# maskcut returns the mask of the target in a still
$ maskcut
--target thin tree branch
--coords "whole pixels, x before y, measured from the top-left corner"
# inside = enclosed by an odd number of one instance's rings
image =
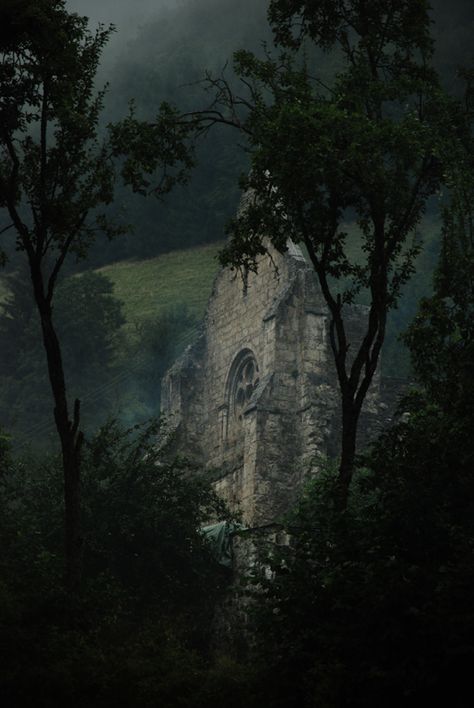
[[[16,224],[12,223],[7,226],[3,227],[0,231],[0,235],[4,233],[15,226],[15,225]]]

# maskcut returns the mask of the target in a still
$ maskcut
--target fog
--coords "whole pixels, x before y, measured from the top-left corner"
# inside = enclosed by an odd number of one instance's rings
[[[160,14],[171,8],[179,6],[183,4],[182,0],[136,0],[131,1],[107,0],[67,0],[66,5],[68,10],[86,16],[90,19],[90,26],[92,30],[100,23],[107,26],[113,24],[116,30],[109,41],[104,51],[102,61],[102,69],[108,69],[123,52],[129,42],[137,37],[140,32],[148,23],[159,19]]]
[[[68,0],[66,4],[67,9],[90,18],[92,26],[98,23],[109,24],[114,24],[122,41],[135,35],[139,27],[145,24],[149,19],[157,16],[165,7],[183,4],[178,0],[134,0],[132,4],[129,0],[120,2],[115,0],[73,0]]]
[[[218,19],[225,27],[227,14],[234,16],[240,4],[242,13],[238,16],[235,29],[237,36],[240,22],[245,25],[245,15],[252,14],[254,10],[262,16],[262,34],[265,34],[265,22],[262,9],[268,5],[267,0],[254,0],[254,3],[242,2],[229,3],[223,0],[156,0],[77,0],[67,0],[66,5],[67,9],[89,17],[91,29],[101,22],[106,25],[113,24],[116,30],[105,49],[102,62],[102,73],[112,67],[116,60],[130,53],[134,55],[138,51],[137,42],[134,47],[130,44],[141,37],[151,24],[156,32],[156,45],[160,45],[162,39],[166,43],[166,19],[172,25],[179,24],[179,28],[174,25],[172,34],[190,37],[199,26],[205,16],[213,15],[213,25]],[[474,12],[472,0],[431,0],[434,24],[433,31],[437,47],[437,55],[439,67],[454,73],[457,65],[472,60],[471,39],[474,28]],[[163,31],[160,36],[160,15],[163,19]]]

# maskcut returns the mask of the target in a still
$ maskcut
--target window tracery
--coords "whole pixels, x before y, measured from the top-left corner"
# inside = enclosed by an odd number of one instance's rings
[[[224,439],[228,442],[239,442],[243,432],[242,423],[245,410],[249,404],[259,383],[259,371],[257,361],[251,349],[243,349],[234,359],[229,372],[226,388],[225,405],[223,409],[224,418],[222,431]]]
[[[241,361],[239,366],[235,372],[233,386],[231,395],[230,408],[233,415],[237,420],[242,420],[243,411],[249,403],[256,388],[259,382],[258,367],[253,355],[250,351],[247,356]]]

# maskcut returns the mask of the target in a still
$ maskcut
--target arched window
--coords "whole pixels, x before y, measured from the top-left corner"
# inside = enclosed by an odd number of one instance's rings
[[[246,350],[245,354],[240,360],[232,381],[232,387],[230,393],[229,407],[231,413],[236,419],[241,420],[244,410],[249,403],[255,389],[259,382],[258,367],[255,357],[250,350]]]
[[[224,437],[230,440],[237,440],[240,436],[244,411],[248,405],[259,382],[259,372],[257,362],[253,352],[247,348],[240,351],[233,361],[229,371],[226,388],[226,403],[225,407],[227,416],[226,424],[223,431]]]

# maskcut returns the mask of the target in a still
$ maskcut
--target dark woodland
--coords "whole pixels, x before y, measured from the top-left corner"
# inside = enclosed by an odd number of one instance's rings
[[[474,7],[471,0],[201,0],[92,3],[88,0],[0,0],[0,615],[0,701],[6,706],[93,708],[202,708],[210,706],[287,708],[466,707],[472,704],[471,668],[474,660],[474,52]],[[162,377],[190,343],[198,341],[203,315],[196,303],[208,297],[204,280],[187,280],[211,247],[219,250],[209,269],[227,268],[245,284],[268,255],[287,252],[289,238],[302,248],[325,303],[341,433],[338,454],[318,460],[290,512],[275,521],[292,539],[287,545],[258,547],[246,573],[223,561],[203,527],[224,521],[237,537],[244,521],[215,491],[220,470],[203,469],[179,452],[160,407]],[[396,415],[368,446],[360,443],[361,414],[372,382],[381,373],[404,381]],[[148,288],[145,300],[117,296],[118,274],[154,267],[161,293],[184,291],[161,302]],[[367,307],[366,329],[358,343],[351,341],[346,309],[355,303]]]

